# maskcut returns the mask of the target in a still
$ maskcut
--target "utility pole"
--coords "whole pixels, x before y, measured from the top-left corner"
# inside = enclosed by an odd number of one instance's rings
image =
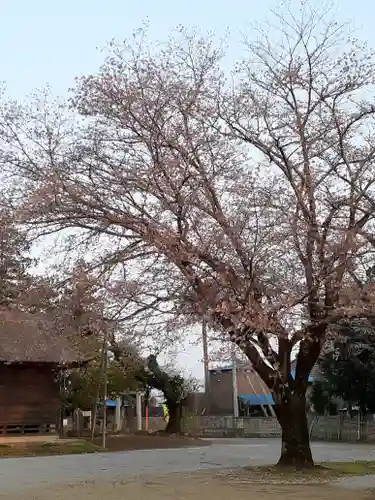
[[[120,396],[116,398],[116,402],[115,419],[115,426],[116,432],[119,432],[120,431],[122,426],[121,423],[122,402],[122,400]]]
[[[238,419],[239,415],[238,395],[237,376],[237,362],[236,358],[235,349],[233,345],[232,352],[232,384],[233,392],[233,417]]]
[[[137,431],[141,431],[142,429],[142,396],[140,391],[137,391],[136,394],[136,423]]]
[[[91,438],[94,441],[96,426],[98,410],[98,406],[100,402],[100,398],[102,386],[102,378],[104,378],[105,366],[105,357],[107,354],[106,344],[107,342],[106,335],[104,332],[102,348],[101,350],[100,373],[97,388],[95,400],[95,405],[92,419]]]
[[[107,337],[107,333],[106,328],[104,333],[103,350],[103,398],[104,402],[103,413],[103,418],[102,441],[102,449],[106,448],[106,443],[107,421],[107,405],[106,405],[108,394],[107,395],[108,383],[108,375],[107,371],[108,365],[108,354]]]
[[[208,398],[209,392],[209,364],[208,351],[207,330],[207,323],[205,317],[202,322],[202,332],[203,352],[204,372],[204,376],[205,392],[206,398]]]

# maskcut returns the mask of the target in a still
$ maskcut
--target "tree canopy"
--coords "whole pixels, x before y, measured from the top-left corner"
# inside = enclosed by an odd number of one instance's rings
[[[330,13],[317,11],[307,1],[297,15],[292,5],[277,13],[275,23],[245,41],[246,54],[229,75],[223,71],[224,48],[212,38],[182,28],[163,45],[148,44],[144,31],[138,31],[130,42],[112,42],[109,55],[97,73],[79,77],[69,103],[55,105],[44,95],[29,105],[2,103],[0,160],[17,184],[10,197],[18,218],[41,235],[70,232],[70,248],[91,249],[101,272],[109,272],[129,310],[120,313],[130,321],[139,313],[147,326],[153,318],[155,329],[163,333],[170,319],[176,331],[183,322],[205,321],[241,348],[272,392],[283,433],[281,464],[313,465],[305,409],[309,373],[319,356],[330,328],[344,318],[374,316],[374,289],[360,287],[357,280],[363,261],[370,259],[373,251],[375,163],[374,106],[371,96],[375,79],[375,54],[338,24]],[[298,347],[295,377],[290,376],[291,352]],[[121,275],[131,261],[134,280]]]

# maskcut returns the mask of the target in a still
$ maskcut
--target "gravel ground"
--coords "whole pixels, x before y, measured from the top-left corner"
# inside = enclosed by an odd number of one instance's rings
[[[275,462],[279,454],[280,444],[279,440],[269,439],[229,439],[227,440],[215,440],[211,446],[177,449],[150,450],[116,453],[26,458],[12,458],[0,460],[0,499],[7,498],[3,495],[14,493],[19,500],[25,498],[32,499],[31,492],[50,487],[57,492],[60,486],[71,487],[90,484],[95,480],[97,484],[113,485],[121,481],[134,481],[137,476],[154,475],[163,475],[174,472],[185,473],[208,469],[226,469],[250,465],[261,465]],[[369,445],[326,443],[313,443],[313,450],[316,461],[375,460],[375,447]],[[128,484],[126,488],[134,488]],[[136,496],[137,500],[143,497]]]
[[[362,489],[374,489],[374,499],[375,497],[375,476],[364,476],[362,477],[352,477],[340,479],[337,484],[341,487],[347,489],[357,490]]]
[[[115,482],[99,481],[71,486],[54,486],[20,493],[0,494],[1,500],[72,500],[121,500],[130,498],[138,500],[196,500],[200,499],[211,500],[227,500],[231,498],[238,500],[306,500],[357,500],[373,500],[374,496],[370,492],[362,491],[345,490],[325,485],[288,485],[232,484],[224,479],[215,477],[214,472],[206,473],[172,474],[159,476],[139,477],[127,481]]]

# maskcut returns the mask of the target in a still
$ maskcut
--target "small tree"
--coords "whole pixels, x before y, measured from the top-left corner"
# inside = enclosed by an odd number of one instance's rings
[[[73,339],[80,349],[90,349],[89,362],[83,366],[62,374],[62,384],[64,388],[64,400],[67,408],[90,408],[94,410],[95,421],[101,393],[105,392],[107,397],[115,397],[126,391],[135,390],[139,384],[135,376],[142,365],[142,361],[137,350],[127,339],[126,333],[117,322],[115,318],[109,316],[107,281],[102,279],[91,269],[96,267],[80,259],[75,265],[71,274],[65,279],[52,309],[52,313],[61,324],[70,327],[66,330],[73,332]]]
[[[169,434],[183,434],[183,410],[186,397],[191,390],[193,390],[194,384],[179,374],[174,373],[170,373],[160,368],[155,355],[150,355],[147,361],[147,368],[139,377],[148,389],[156,389],[162,392],[165,399],[165,403],[168,409],[169,417],[165,432]]]
[[[103,383],[103,375],[99,358],[92,361],[83,367],[65,372],[62,379],[63,393],[63,405],[66,410],[71,411],[78,408],[85,410],[93,409],[97,403],[97,399],[98,387],[101,387]],[[139,383],[135,377],[136,373],[130,370],[125,371],[123,365],[119,364],[115,359],[109,360],[107,371],[107,383],[108,381],[107,392],[109,398],[117,397],[127,391],[132,391],[137,389]]]

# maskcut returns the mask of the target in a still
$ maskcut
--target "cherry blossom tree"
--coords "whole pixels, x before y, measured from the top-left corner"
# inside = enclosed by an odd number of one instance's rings
[[[6,308],[13,307],[20,302],[24,302],[34,283],[31,276],[30,271],[32,264],[29,254],[30,248],[30,243],[25,232],[18,228],[12,219],[12,214],[6,210],[2,210],[0,214],[0,308]]]
[[[336,25],[329,12],[321,13],[305,4],[298,15],[286,8],[276,16],[276,25],[256,33],[256,42],[246,41],[248,56],[227,76],[222,70],[223,47],[213,39],[182,29],[164,45],[149,44],[146,31],[137,32],[129,43],[111,43],[110,54],[97,74],[79,78],[68,110],[43,98],[24,108],[11,102],[3,105],[0,129],[3,165],[16,176],[20,195],[13,198],[18,217],[42,234],[74,230],[70,243],[94,250],[98,259],[119,269],[125,264],[142,270],[142,283],[148,285],[137,290],[137,303],[149,317],[154,312],[194,322],[204,317],[211,327],[241,348],[274,395],[276,413],[282,429],[281,465],[313,466],[306,415],[306,391],[310,372],[316,362],[332,325],[344,317],[373,315],[372,289],[359,287],[354,277],[360,262],[373,260],[370,236],[374,226],[374,105],[371,99],[375,77],[374,54],[352,37],[345,26]],[[295,378],[290,374],[291,351],[298,352]]]

